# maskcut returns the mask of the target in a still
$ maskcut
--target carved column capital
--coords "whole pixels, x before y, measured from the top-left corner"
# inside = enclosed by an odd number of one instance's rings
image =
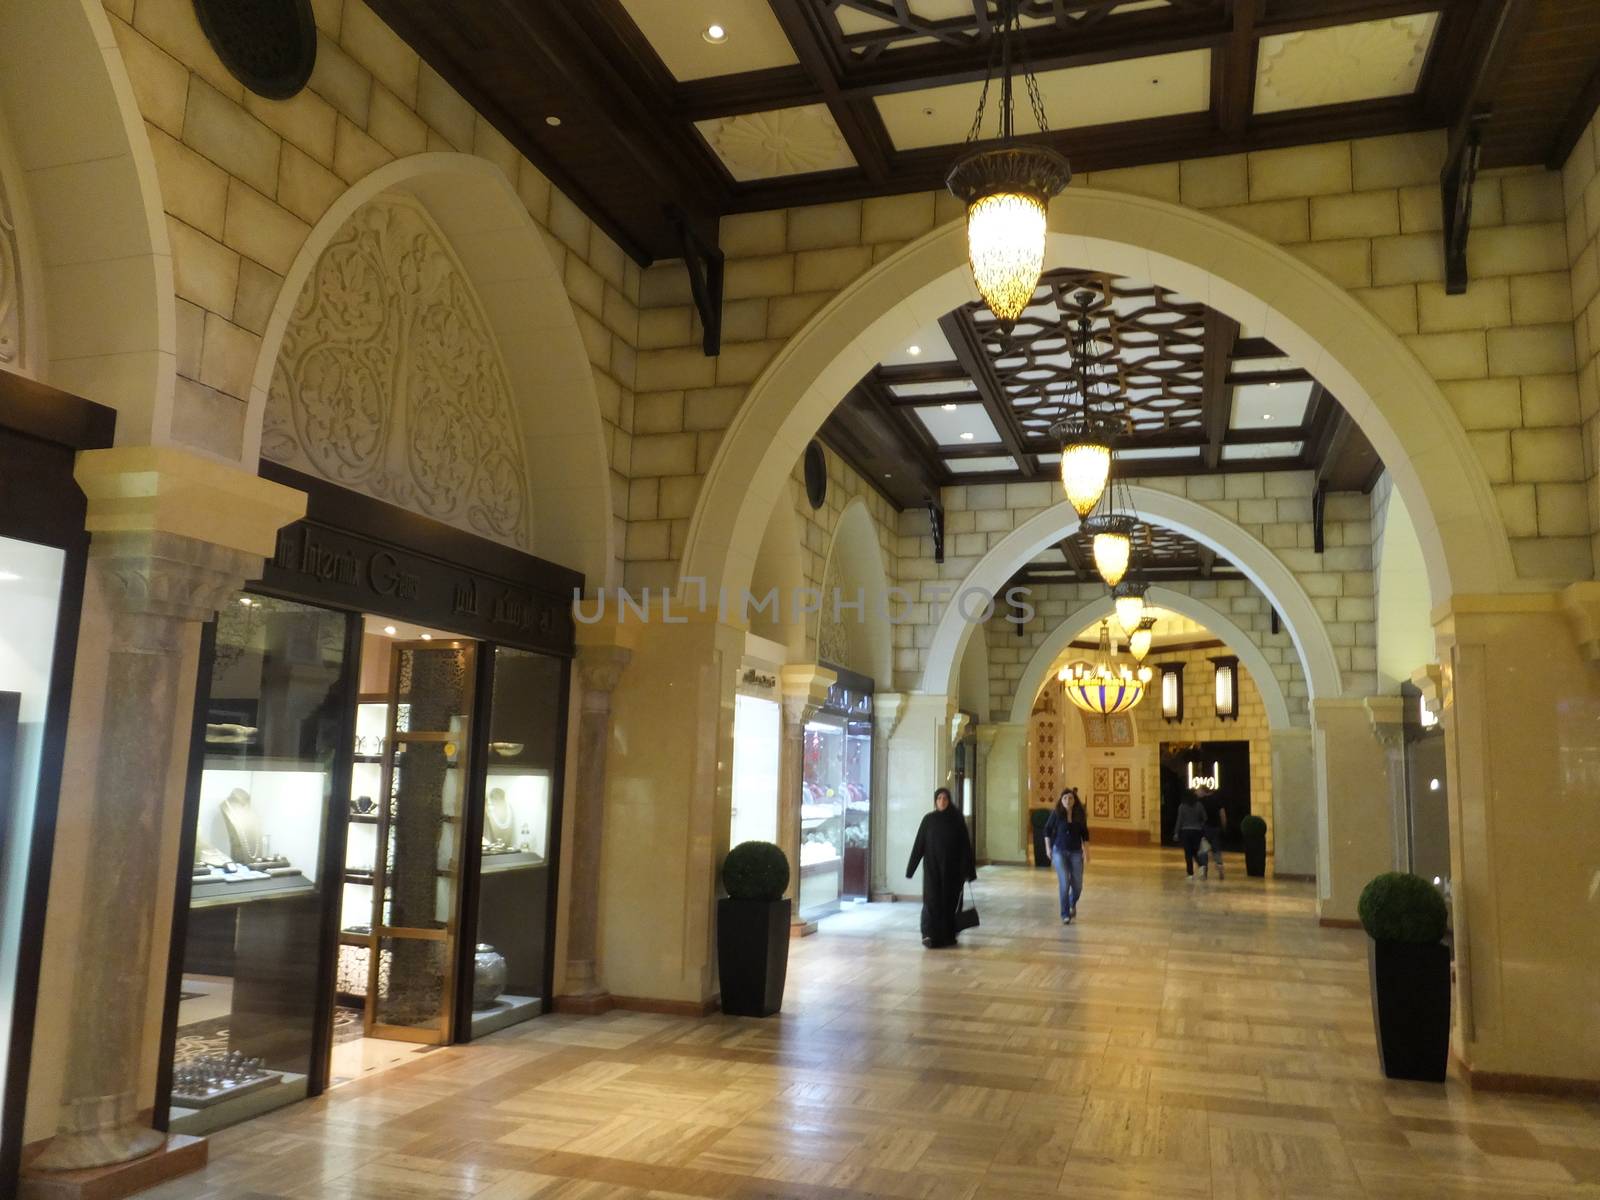
[[[826,702],[828,691],[837,680],[836,672],[813,664],[780,667],[780,690],[785,720],[785,733],[791,736],[799,736],[805,725]]]
[[[1600,582],[1587,581],[1570,584],[1561,594],[1562,606],[1573,629],[1582,656],[1591,665],[1600,664]]]
[[[907,711],[909,694],[900,692],[877,693],[874,698],[875,727],[879,737],[886,742],[893,738]]]
[[[951,739],[952,745],[960,742],[972,720],[971,714],[957,712],[950,720]]]
[[[589,645],[578,648],[577,662],[581,691],[582,712],[609,715],[612,696],[632,656],[632,651],[626,647],[611,645]]]
[[[1368,696],[1362,701],[1372,726],[1374,734],[1387,749],[1394,750],[1403,745],[1404,727],[1404,699],[1399,696]]]
[[[113,612],[121,649],[164,653],[173,650],[184,622],[202,623],[211,619],[247,579],[259,577],[263,567],[263,557],[167,531],[97,532],[91,540],[90,558]]]

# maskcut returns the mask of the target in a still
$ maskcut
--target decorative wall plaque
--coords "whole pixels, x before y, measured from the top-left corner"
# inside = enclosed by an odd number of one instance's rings
[[[210,44],[231,74],[250,90],[269,99],[286,100],[303,89],[311,76],[317,54],[317,32],[309,0],[194,0],[195,13]]]

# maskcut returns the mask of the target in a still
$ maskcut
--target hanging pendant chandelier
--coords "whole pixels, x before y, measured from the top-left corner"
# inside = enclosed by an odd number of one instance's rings
[[[1082,521],[1099,502],[1109,481],[1113,455],[1112,438],[1115,423],[1110,414],[1116,409],[1115,392],[1107,394],[1107,382],[1101,374],[1093,334],[1095,293],[1084,289],[1073,296],[1080,308],[1071,336],[1070,390],[1078,396],[1079,411],[1052,425],[1049,435],[1061,443],[1060,470],[1064,493]]]
[[[1153,640],[1153,628],[1157,618],[1146,616],[1139,623],[1137,628],[1129,635],[1129,652],[1136,662],[1143,663],[1152,646]]]
[[[1112,481],[1104,496],[1102,510],[1085,519],[1081,526],[1091,534],[1095,566],[1103,581],[1114,590],[1122,581],[1132,563],[1135,538],[1142,533],[1148,540],[1148,532],[1136,512],[1129,487],[1125,479],[1117,478]]]
[[[1046,146],[1016,142],[1014,126],[1013,55],[1019,41],[1019,0],[999,0],[994,51],[967,142],[971,145],[980,139],[990,85],[997,72],[1001,89],[998,137],[1002,145],[966,155],[951,168],[946,180],[949,191],[964,203],[967,209],[969,262],[977,289],[992,313],[1006,326],[1013,324],[1031,302],[1044,266],[1048,202],[1066,187],[1072,175],[1069,162]],[[1034,73],[1024,62],[1020,71],[1041,134],[1049,131]]]
[[[1116,617],[1121,628],[1130,638],[1138,628],[1143,617],[1145,608],[1145,595],[1149,585],[1140,579],[1124,578],[1112,587],[1112,592]]]
[[[1082,711],[1099,715],[1109,715],[1126,711],[1139,703],[1145,693],[1145,687],[1152,675],[1150,668],[1141,666],[1137,670],[1114,661],[1108,620],[1100,623],[1098,661],[1092,664],[1077,663],[1062,667],[1057,676],[1070,702]]]

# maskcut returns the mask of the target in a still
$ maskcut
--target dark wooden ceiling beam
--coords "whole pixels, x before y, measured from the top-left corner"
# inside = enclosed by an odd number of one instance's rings
[[[1600,66],[1596,66],[1581,93],[1568,110],[1558,130],[1545,161],[1546,168],[1555,171],[1562,170],[1600,106]]]
[[[1218,124],[1228,136],[1241,137],[1248,127],[1253,112],[1254,88],[1258,53],[1256,27],[1260,9],[1260,0],[1232,0],[1232,27],[1228,38],[1212,54],[1212,109]]]
[[[940,318],[939,325],[963,369],[976,387],[981,401],[1007,450],[1013,455],[1025,476],[1031,478],[1038,473],[1036,461],[1025,446],[1014,408],[995,370],[968,309],[962,307]]]
[[[825,31],[817,26],[821,14],[806,0],[769,0],[769,5],[816,90],[818,100],[826,104],[861,170],[869,181],[885,182],[889,174],[889,158],[894,150],[888,133],[874,105],[842,94],[839,77],[840,65],[833,59]]]
[[[1227,436],[1231,415],[1231,390],[1226,382],[1240,328],[1238,323],[1214,309],[1207,308],[1205,318],[1204,374],[1201,417],[1204,436],[1203,467],[1212,471],[1220,464],[1222,446]]]

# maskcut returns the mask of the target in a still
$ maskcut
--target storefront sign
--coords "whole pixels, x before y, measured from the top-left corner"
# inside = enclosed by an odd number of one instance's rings
[[[385,615],[471,637],[557,653],[571,653],[574,637],[569,594],[553,594],[491,574],[305,519],[281,530],[273,559],[267,564],[261,582],[264,587],[296,598]]]

